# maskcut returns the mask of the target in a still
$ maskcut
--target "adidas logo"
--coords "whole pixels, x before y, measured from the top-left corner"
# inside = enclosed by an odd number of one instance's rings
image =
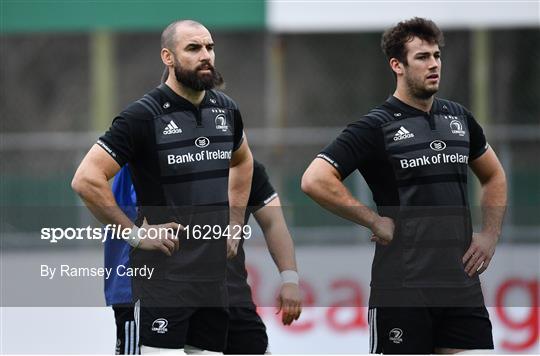
[[[163,132],[164,135],[169,135],[178,133],[182,133],[182,132],[181,128],[178,127],[172,119],[167,126],[166,126],[164,131]]]
[[[414,134],[410,132],[402,126],[401,126],[397,132],[395,134],[393,139],[394,141],[398,141],[408,139],[414,137]]]

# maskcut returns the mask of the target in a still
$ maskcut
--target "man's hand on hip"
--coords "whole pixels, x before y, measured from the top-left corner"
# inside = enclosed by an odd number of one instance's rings
[[[156,225],[149,225],[145,219],[142,226],[138,230],[140,241],[138,248],[150,251],[160,251],[168,256],[172,256],[173,253],[179,250],[179,241],[177,237],[177,231],[185,229],[182,225],[172,222]]]
[[[369,227],[373,234],[370,240],[385,246],[389,244],[393,239],[395,226],[394,221],[390,218],[377,215]]]

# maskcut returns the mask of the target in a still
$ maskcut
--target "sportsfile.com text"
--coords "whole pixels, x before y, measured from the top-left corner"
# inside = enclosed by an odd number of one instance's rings
[[[189,225],[183,226],[179,225],[177,229],[161,227],[142,227],[135,231],[137,236],[132,236],[132,228],[124,228],[115,224],[108,224],[101,228],[97,228],[89,226],[83,227],[72,227],[64,228],[46,227],[41,229],[41,240],[49,240],[50,243],[56,243],[61,240],[99,240],[103,243],[108,239],[121,239],[125,240],[134,238],[143,239],[178,239],[180,236],[186,239],[203,240],[217,240],[222,238],[233,239],[250,239],[252,231],[249,225],[240,226],[240,225],[227,226],[213,225]]]

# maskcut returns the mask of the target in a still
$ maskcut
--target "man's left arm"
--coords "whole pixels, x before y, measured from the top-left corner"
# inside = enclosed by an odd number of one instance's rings
[[[463,262],[465,266],[465,272],[471,277],[476,273],[480,274],[487,269],[495,251],[496,244],[500,235],[507,202],[507,187],[505,173],[493,149],[490,146],[485,153],[471,162],[470,167],[479,180],[481,185],[482,229],[480,233],[473,234],[471,245],[463,257]]]
[[[300,317],[301,311],[301,296],[297,271],[293,241],[287,227],[281,206],[280,199],[276,197],[263,207],[257,210],[254,215],[263,232],[268,248],[273,260],[282,276],[282,284],[279,296],[278,314],[282,310],[282,321],[284,325],[289,325]]]
[[[240,226],[240,234],[237,234],[241,237],[241,228],[244,224],[246,208],[250,192],[253,172],[253,158],[246,139],[244,138],[242,143],[238,149],[233,152],[230,163],[228,196],[229,200],[230,214],[229,225],[231,237],[227,241],[227,258],[234,258],[236,255],[240,239],[233,239],[234,235],[238,233]]]

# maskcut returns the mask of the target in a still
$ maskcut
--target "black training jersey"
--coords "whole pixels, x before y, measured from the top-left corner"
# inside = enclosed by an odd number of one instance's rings
[[[357,121],[351,124],[330,144],[318,156],[333,165],[344,179],[353,171],[358,169],[371,189],[379,214],[395,219],[396,227],[393,242],[386,247],[377,244],[372,269],[371,288],[391,288],[468,287],[479,283],[478,277],[470,278],[465,274],[462,257],[471,242],[472,230],[467,194],[467,181],[468,163],[482,155],[488,147],[482,130],[469,111],[457,103],[436,98],[429,114],[409,106],[392,96],[382,105],[374,109]]]
[[[244,240],[241,240],[238,248],[238,252],[236,257],[228,261],[227,266],[227,283],[229,298],[229,306],[244,306],[253,304],[252,300],[251,289],[247,282],[248,275],[245,264],[245,253],[243,247]],[[254,165],[252,184],[249,198],[248,207],[246,213],[245,224],[248,224],[249,216],[251,215],[277,197],[277,194],[269,181],[269,178],[263,165],[255,160]]]
[[[130,105],[115,118],[109,130],[98,140],[98,144],[103,148],[122,166],[128,162],[140,209],[140,217],[145,217],[150,225],[174,221],[185,226],[219,225],[224,229],[228,224],[228,178],[231,155],[241,145],[243,137],[243,126],[240,113],[234,101],[224,94],[215,90],[208,90],[198,108],[166,86],[162,84]],[[153,279],[188,280],[224,280],[226,268],[226,242],[224,238],[207,240],[188,238],[187,234],[179,235],[181,249],[171,257],[166,257],[162,252],[133,250],[133,263],[138,266],[156,267]]]

